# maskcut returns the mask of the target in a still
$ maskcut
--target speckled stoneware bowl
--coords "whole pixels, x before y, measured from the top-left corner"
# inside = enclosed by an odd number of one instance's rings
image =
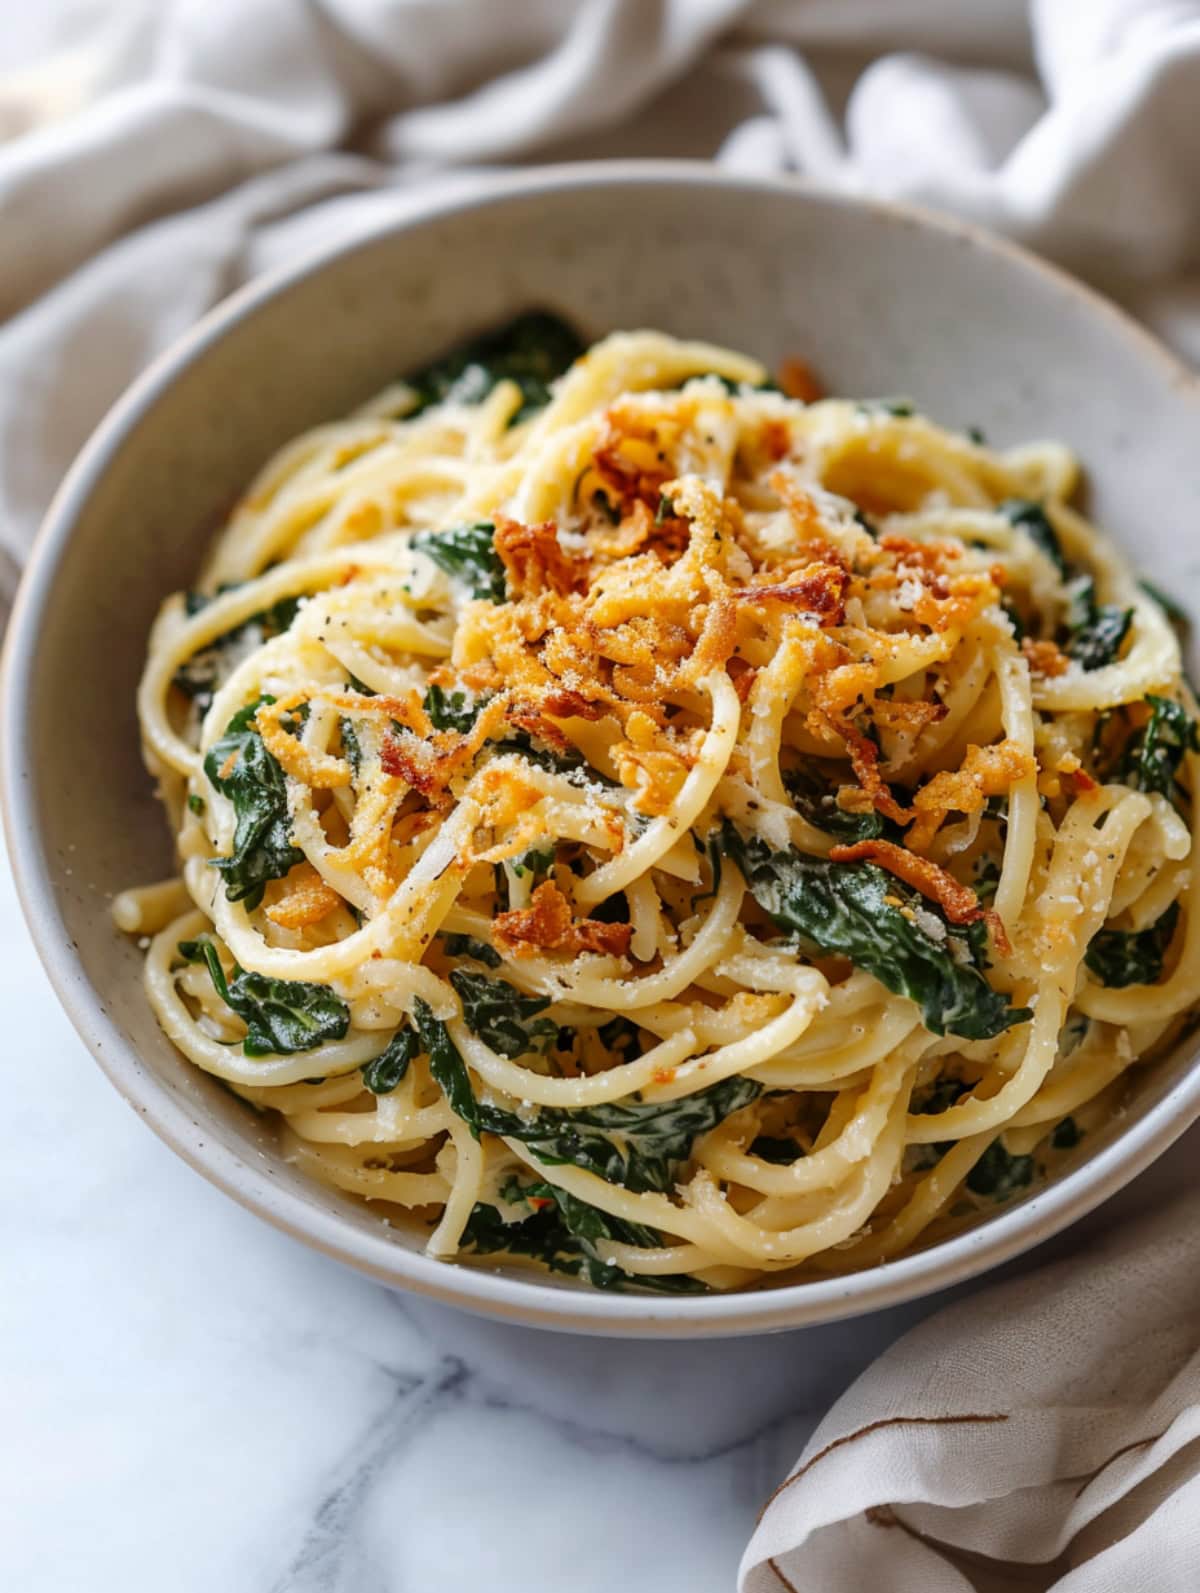
[[[141,952],[109,924],[110,894],[170,870],[169,838],[140,760],[133,702],[148,627],[162,595],[187,583],[221,514],[268,454],[300,430],[345,412],[401,372],[469,332],[533,304],[563,311],[590,335],[648,325],[749,350],[769,363],[798,352],[840,393],[908,393],[938,421],[980,425],[999,446],[1044,435],[1073,444],[1088,468],[1092,510],[1164,589],[1187,593],[1200,553],[1191,539],[1200,491],[1200,397],[1195,379],[1108,304],[1023,253],[964,227],[912,212],[820,194],[793,182],[741,178],[694,165],[557,167],[488,186],[477,198],[447,201],[259,282],[231,298],[150,369],[104,421],[61,487],[36,546],[10,631],[4,689],[3,793],[13,864],[33,935],[63,1004],[112,1081],[155,1131],[207,1178],[288,1233],[386,1282],[524,1323],[611,1334],[689,1336],[765,1330],[863,1312],[978,1274],[1057,1231],[1124,1185],[1168,1145],[1200,1111],[1194,1042],[1144,1074],[1140,1093],[1109,1133],[1090,1137],[1064,1176],[952,1240],[855,1276],[705,1299],[604,1294],[517,1273],[437,1263],[349,1198],[309,1181],[282,1160],[267,1128],[214,1081],[186,1065],[160,1032],[141,991]]]

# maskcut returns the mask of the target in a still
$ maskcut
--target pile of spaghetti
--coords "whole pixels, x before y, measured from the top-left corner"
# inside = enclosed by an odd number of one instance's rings
[[[144,746],[176,835],[182,878],[119,897],[117,924],[149,939],[146,990],[177,1048],[279,1124],[290,1157],[399,1226],[423,1225],[432,1256],[530,1261],[599,1285],[699,1291],[876,1264],[1019,1192],[1119,1109],[1129,1067],[1176,1036],[1200,990],[1199,878],[1191,868],[1197,739],[1172,614],[1070,506],[1076,466],[1058,445],[996,452],[892,402],[825,401],[797,363],[774,386],[751,358],[649,332],[613,335],[585,352],[554,318],[533,314],[397,384],[350,419],[306,433],[268,463],[220,534],[195,591],[167,600],[152,635],[139,703]]]

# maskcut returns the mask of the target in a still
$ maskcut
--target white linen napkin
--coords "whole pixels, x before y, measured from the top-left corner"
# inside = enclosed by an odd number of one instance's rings
[[[45,0],[7,16],[0,38],[0,613],[43,510],[69,461],[113,399],[147,362],[217,300],[254,273],[421,201],[434,185],[479,184],[498,163],[611,155],[696,155],[748,170],[795,170],[842,189],[938,205],[1007,232],[1116,292],[1184,351],[1200,357],[1200,0],[997,0],[194,0]],[[1073,1593],[1200,1588],[1200,1484],[1196,1472],[1198,1267],[1189,1200],[1091,1255],[948,1309],[889,1352],[835,1408],[766,1512],[744,1562],[745,1591],[1054,1587]]]
[[[937,1313],[888,1349],[838,1401],[765,1507],[742,1564],[741,1593],[784,1593],[791,1588],[836,1593],[998,1593],[1019,1588],[1028,1593],[1193,1593],[1200,1585],[1200,1228],[1191,1194],[1066,1261],[990,1288]]]
[[[1200,3],[1192,0],[1035,0],[1028,14],[1018,0],[315,0],[43,0],[6,16],[0,44],[0,280],[0,612],[54,485],[105,409],[153,355],[246,277],[422,198],[432,185],[481,180],[484,165],[600,155],[699,155],[741,168],[798,171],[837,187],[940,205],[1014,234],[1120,293],[1179,345],[1200,353],[1200,198]]]

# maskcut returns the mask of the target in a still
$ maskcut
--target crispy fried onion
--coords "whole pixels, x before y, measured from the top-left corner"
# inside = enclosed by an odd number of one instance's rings
[[[1006,739],[984,748],[971,744],[960,770],[938,772],[914,795],[913,804],[917,817],[908,837],[909,846],[918,851],[926,850],[948,812],[971,814],[980,811],[989,796],[1007,794],[1013,785],[1036,771],[1036,764],[1031,754],[1017,742]]]
[[[559,597],[586,589],[588,576],[588,560],[585,554],[567,553],[560,545],[557,528],[552,521],[531,526],[497,515],[492,545],[506,568],[509,597],[517,600],[550,592]]]
[[[1021,651],[1034,674],[1050,678],[1064,674],[1071,667],[1071,660],[1052,639],[1035,639],[1026,635],[1021,641]]]
[[[1011,947],[1003,924],[995,910],[982,907],[974,890],[959,881],[937,864],[889,841],[876,839],[868,839],[847,845],[835,845],[829,852],[830,861],[837,863],[849,863],[866,860],[877,864],[939,905],[951,924],[966,926],[981,919],[987,922],[998,952],[1005,957],[1011,954]]]
[[[284,894],[265,909],[266,916],[278,926],[288,929],[299,929],[318,923],[341,904],[341,897],[324,880],[311,864],[305,863],[291,870],[286,880]]]
[[[517,958],[534,956],[543,951],[562,951],[573,957],[586,952],[621,956],[628,952],[633,927],[627,923],[610,923],[588,918],[573,921],[568,900],[553,882],[547,880],[534,891],[528,907],[498,914],[492,921],[492,938],[502,951]]]

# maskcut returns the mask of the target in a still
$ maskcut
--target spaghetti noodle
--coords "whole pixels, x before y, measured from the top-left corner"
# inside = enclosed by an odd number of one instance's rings
[[[806,372],[788,397],[751,358],[649,332],[614,335],[582,353],[562,324],[534,315],[390,389],[352,418],[306,433],[268,463],[218,537],[195,592],[168,598],[154,627],[138,702],[145,750],[177,839],[181,879],[120,896],[117,924],[150,940],[145,987],[165,1031],[184,1055],[279,1122],[290,1156],[315,1176],[426,1229],[433,1256],[522,1259],[602,1285],[697,1290],[876,1264],[1019,1191],[1118,1106],[1130,1067],[1177,1034],[1200,989],[1200,883],[1191,867],[1197,738],[1171,614],[1070,504],[1077,466],[1058,445],[995,451],[892,403],[814,399]]]

